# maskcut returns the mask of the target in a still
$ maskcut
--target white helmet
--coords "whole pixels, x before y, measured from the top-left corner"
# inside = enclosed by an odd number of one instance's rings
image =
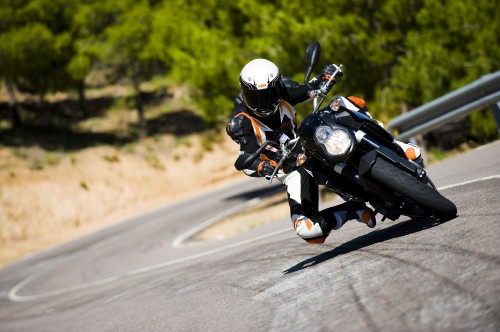
[[[242,70],[240,74],[240,88],[242,97],[247,107],[258,116],[262,117],[266,117],[276,112],[282,99],[281,93],[283,88],[281,75],[277,66],[269,60],[263,59],[254,59],[247,64]]]

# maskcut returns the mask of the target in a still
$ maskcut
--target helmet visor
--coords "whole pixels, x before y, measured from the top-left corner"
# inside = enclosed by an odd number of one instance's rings
[[[246,105],[255,113],[260,116],[268,116],[274,113],[277,109],[281,101],[281,93],[279,85],[278,86],[267,88],[269,89],[255,90],[249,90],[245,89],[242,94],[244,100]]]

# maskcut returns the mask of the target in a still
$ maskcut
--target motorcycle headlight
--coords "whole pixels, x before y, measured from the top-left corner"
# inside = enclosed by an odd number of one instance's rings
[[[315,139],[318,144],[322,144],[326,152],[333,156],[342,156],[349,152],[350,148],[352,144],[352,141],[348,133],[342,129],[338,128],[334,128],[327,126],[321,126],[316,129],[315,135]]]

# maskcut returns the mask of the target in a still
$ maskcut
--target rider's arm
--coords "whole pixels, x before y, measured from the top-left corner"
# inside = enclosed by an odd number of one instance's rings
[[[254,145],[258,145],[255,136],[246,138],[241,135],[238,140],[240,144],[240,153],[234,164],[235,168],[238,170],[243,170],[245,174],[250,176],[257,177],[262,176],[258,172],[258,166],[263,161],[259,156],[249,167],[243,167],[242,163],[243,164],[249,156],[253,154],[257,148],[253,148]]]
[[[259,165],[263,160],[261,158],[257,158],[249,167],[245,168],[241,165],[245,160],[259,148],[257,138],[251,126],[245,125],[246,117],[242,116],[235,116],[229,122],[226,127],[226,132],[240,147],[240,154],[236,160],[234,165],[237,170],[243,170],[246,175],[254,177],[261,177],[257,170]]]
[[[286,77],[283,77],[283,83],[285,87],[285,94],[284,99],[288,102],[293,105],[303,102],[311,98],[309,94],[310,89],[306,86],[301,84]]]

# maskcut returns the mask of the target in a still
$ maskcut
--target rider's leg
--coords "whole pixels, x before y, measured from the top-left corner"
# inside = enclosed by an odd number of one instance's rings
[[[320,212],[320,215],[324,218],[328,220],[333,218],[333,222],[332,229],[337,230],[341,228],[348,220],[352,220],[354,219],[365,224],[369,227],[372,228],[376,226],[376,221],[375,214],[372,209],[366,206],[364,202],[353,199],[342,204],[325,209]]]
[[[318,186],[307,172],[302,167],[300,169],[289,174],[283,182],[287,188],[288,200],[290,206],[292,222],[298,236],[312,244],[323,243],[332,229],[338,229],[344,225],[348,220],[355,219],[366,224],[370,227],[374,227],[376,223],[373,211],[367,207],[363,202],[354,201],[350,201],[343,204],[326,209],[318,213],[319,191]]]
[[[322,218],[318,215],[319,189],[313,178],[306,172],[304,168],[300,168],[286,176],[283,182],[287,190],[289,204],[292,223],[297,235],[309,243],[323,243],[331,231],[331,227],[326,220]]]

